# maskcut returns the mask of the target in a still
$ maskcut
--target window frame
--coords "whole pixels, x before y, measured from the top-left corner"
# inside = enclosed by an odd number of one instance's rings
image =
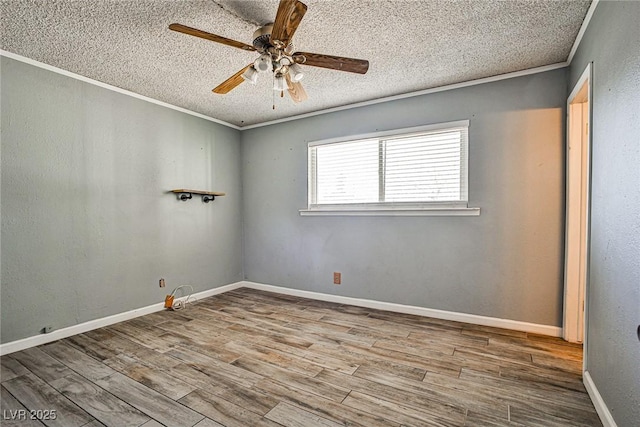
[[[375,216],[379,215],[394,216],[475,216],[480,215],[480,208],[468,207],[469,191],[469,120],[454,121],[407,128],[334,138],[309,142],[307,146],[307,208],[299,210],[301,216],[331,216],[335,215],[350,216]],[[322,204],[312,203],[314,194],[316,194],[316,181],[312,175],[313,163],[313,148],[325,145],[360,141],[370,139],[386,139],[401,138],[423,133],[450,129],[467,127],[467,140],[465,145],[461,168],[464,168],[464,183],[467,201],[439,202],[384,202],[337,204]]]

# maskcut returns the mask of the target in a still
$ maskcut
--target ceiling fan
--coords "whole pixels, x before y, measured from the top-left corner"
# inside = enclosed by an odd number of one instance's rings
[[[272,73],[274,77],[274,90],[283,93],[286,88],[294,102],[301,102],[308,98],[300,82],[303,76],[301,65],[313,66],[342,71],[365,74],[369,66],[369,62],[365,60],[305,52],[293,52],[292,38],[308,7],[298,0],[281,0],[279,5],[274,23],[265,25],[256,30],[254,34],[252,45],[247,44],[176,23],[170,25],[168,29],[248,51],[256,51],[261,54],[254,62],[247,65],[232,76],[213,89],[213,93],[226,94],[246,80],[255,85],[259,73]]]

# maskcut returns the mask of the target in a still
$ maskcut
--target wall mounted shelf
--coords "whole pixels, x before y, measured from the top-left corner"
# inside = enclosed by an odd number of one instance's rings
[[[225,192],[211,192],[198,190],[180,189],[175,189],[170,191],[175,194],[179,200],[186,201],[192,198],[194,194],[202,196],[202,201],[206,203],[215,200],[215,196],[225,196]]]

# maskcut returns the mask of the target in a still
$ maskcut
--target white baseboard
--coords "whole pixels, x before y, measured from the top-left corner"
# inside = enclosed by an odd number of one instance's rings
[[[4,355],[51,342],[64,338],[134,318],[155,312],[160,311],[164,309],[164,302],[159,303],[117,314],[90,321],[56,330],[49,333],[33,336],[3,344],[0,344],[0,355]],[[229,291],[242,287],[243,281],[230,284],[193,294],[192,297],[197,300]]]
[[[562,327],[544,325],[506,319],[433,309],[415,306],[335,295],[294,289],[246,281],[242,281],[242,286],[248,288],[319,300],[389,311],[455,321],[493,327],[509,329],[545,335],[557,337],[562,337]]]
[[[583,374],[583,382],[588,393],[604,427],[618,427],[612,415],[599,392],[589,372],[585,371]]]
[[[194,294],[193,298],[200,299],[219,294],[243,287],[271,292],[312,299],[396,312],[493,327],[509,329],[558,337],[562,336],[562,328],[558,327],[484,316],[385,302],[294,289],[246,281],[241,281]],[[71,336],[162,310],[164,306],[164,302],[159,303],[60,329],[47,334],[42,334],[6,343],[0,345],[0,356],[51,342]]]

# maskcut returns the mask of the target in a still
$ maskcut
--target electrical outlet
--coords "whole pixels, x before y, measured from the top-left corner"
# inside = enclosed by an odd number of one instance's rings
[[[165,280],[166,279],[163,278],[159,279],[159,287],[165,287]]]
[[[333,275],[333,283],[337,285],[340,285],[341,283],[341,273],[339,272],[334,272]]]

